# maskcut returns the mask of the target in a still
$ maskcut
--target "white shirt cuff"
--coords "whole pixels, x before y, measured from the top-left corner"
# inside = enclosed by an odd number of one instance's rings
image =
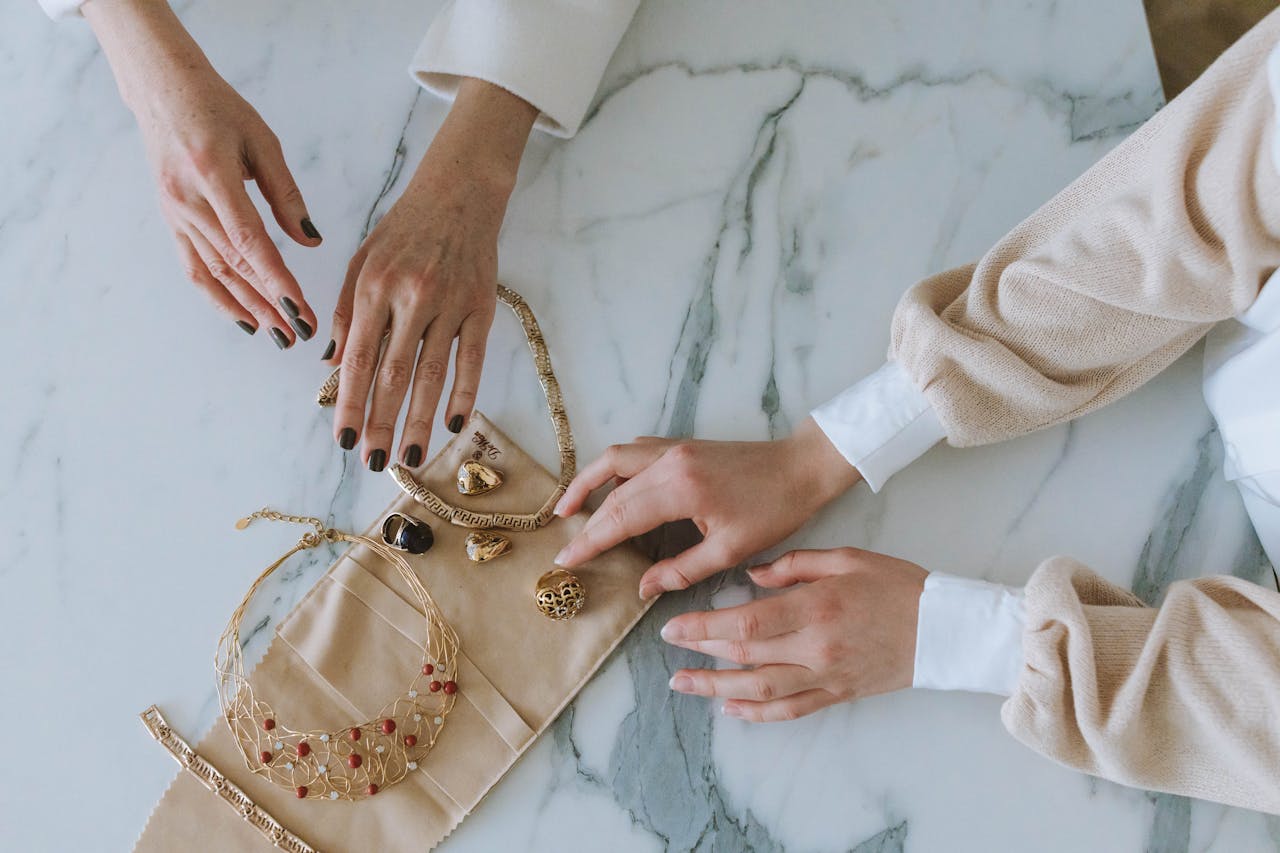
[[[1025,613],[1022,590],[983,581],[952,576],[934,572],[927,577],[919,606],[913,687],[941,690],[957,690],[991,693],[1007,696],[1014,692],[1023,663],[1022,641]]]
[[[80,8],[86,0],[39,0],[42,10],[51,18],[57,20],[81,15]]]
[[[851,465],[858,470],[873,492],[878,492],[891,476],[923,454],[947,435],[926,397],[917,390],[906,372],[895,362],[889,361],[875,372],[813,411],[811,415],[827,437]]]
[[[413,59],[409,71],[421,86],[447,100],[455,98],[462,77],[482,78],[511,92],[541,110],[534,126],[558,137],[571,137],[577,132],[595,95],[605,69],[640,0],[465,0],[447,5],[436,17]]]

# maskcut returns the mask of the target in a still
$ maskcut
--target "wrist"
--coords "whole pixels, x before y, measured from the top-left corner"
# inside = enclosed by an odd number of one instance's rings
[[[797,427],[790,437],[783,440],[789,460],[788,469],[792,474],[791,479],[797,490],[796,498],[811,506],[814,511],[838,497],[862,479],[860,472],[845,459],[814,420],[810,416]]]
[[[510,92],[484,80],[466,78],[461,82],[455,100],[445,121],[432,143],[424,162],[431,160],[448,169],[476,189],[486,190],[501,197],[503,203],[514,188],[522,155],[538,111],[532,105]]]
[[[149,93],[163,83],[171,86],[176,75],[194,70],[213,72],[212,66],[165,0],[89,0],[81,8],[110,65],[123,101],[135,114],[146,105]]]

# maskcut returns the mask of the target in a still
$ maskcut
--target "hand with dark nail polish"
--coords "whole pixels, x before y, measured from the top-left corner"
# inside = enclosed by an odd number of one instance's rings
[[[343,450],[350,450],[354,448],[357,438],[357,434],[355,429],[347,427],[340,432],[338,443]]]
[[[381,449],[377,449],[370,454],[369,461],[369,470],[375,472],[381,472],[385,467],[387,459],[387,452]]]
[[[290,346],[290,342],[286,334],[280,329],[276,328],[272,328],[270,334],[273,341],[279,349],[284,350]]]

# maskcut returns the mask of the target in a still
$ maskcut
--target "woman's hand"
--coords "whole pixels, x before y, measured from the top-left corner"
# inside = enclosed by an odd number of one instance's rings
[[[768,589],[794,587],[781,594],[723,610],[686,613],[671,619],[661,631],[666,642],[751,668],[677,671],[671,680],[672,689],[684,693],[725,699],[723,713],[749,721],[762,722],[794,719],[833,704],[909,687],[912,683],[919,600],[928,572],[913,563],[858,549],[846,548],[827,551],[795,551],[748,573],[755,584]]]
[[[557,556],[556,563],[569,568],[584,562],[627,539],[643,534],[667,522],[691,518],[705,536],[702,542],[677,556],[654,564],[640,580],[640,596],[647,599],[666,591],[682,589],[774,545],[799,529],[817,510],[861,479],[810,417],[787,439],[764,442],[678,441],[643,437],[630,444],[614,446],[575,477],[555,511],[563,517],[580,511],[589,493],[613,480],[622,481],[595,512],[579,535]]]
[[[443,388],[454,339],[458,339],[453,387],[443,420],[452,432],[459,433],[474,404],[496,301],[498,236],[523,149],[538,110],[516,96],[484,81],[464,80],[449,115],[402,196],[369,235],[351,261],[333,319],[333,340],[323,357],[343,367],[334,426],[335,440],[348,450],[363,436],[363,457],[371,470],[380,471],[387,465],[399,411],[409,395],[398,458],[412,468],[421,464]]]
[[[113,68],[123,99],[135,114],[160,192],[163,212],[177,239],[179,254],[190,280],[249,335],[265,325],[277,347],[286,348],[297,338],[310,339],[317,322],[314,314],[275,246],[245,188],[245,181],[255,180],[284,232],[301,245],[316,246],[321,237],[310,221],[302,196],[283,158],[279,142],[255,110],[220,77],[163,0],[91,0],[82,8]]]

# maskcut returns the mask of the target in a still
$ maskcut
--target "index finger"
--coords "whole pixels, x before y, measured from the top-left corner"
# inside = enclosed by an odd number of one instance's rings
[[[671,442],[667,440],[649,442],[613,445],[580,472],[571,482],[555,509],[555,515],[567,517],[580,512],[589,494],[617,477],[629,479],[645,470],[662,456]]]
[[[719,640],[750,640],[770,638],[798,630],[806,625],[805,615],[786,594],[759,599],[729,608],[684,613],[671,619],[661,630],[661,637],[669,643],[682,644],[692,641]]]
[[[553,561],[559,566],[572,567],[587,561],[630,538],[648,532],[664,523],[685,517],[671,498],[671,490],[647,483],[649,479],[642,474],[614,490],[585,526]]]
[[[303,340],[309,339],[314,333],[317,321],[299,286],[267,232],[263,221],[244,188],[243,182],[237,181],[232,189],[218,183],[207,187],[207,198],[224,230],[231,245],[250,265],[261,283],[268,291],[263,295],[284,309],[285,315]]]

